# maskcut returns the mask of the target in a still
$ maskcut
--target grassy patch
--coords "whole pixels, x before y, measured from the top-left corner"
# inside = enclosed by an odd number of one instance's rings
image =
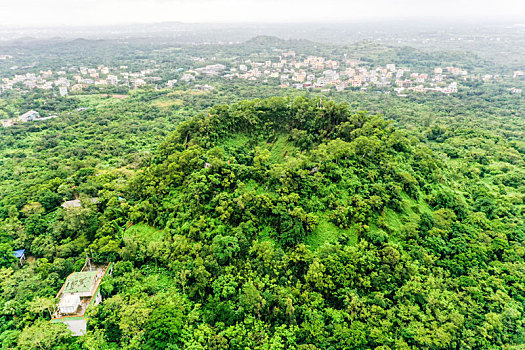
[[[180,99],[161,98],[156,100],[152,101],[151,105],[161,108],[168,108],[176,106],[182,106],[184,103],[184,101]]]
[[[113,104],[119,103],[125,98],[118,98],[110,97],[106,94],[91,94],[87,95],[73,95],[68,98],[77,99],[83,106],[81,107],[94,107],[105,106]]]
[[[338,227],[332,223],[325,217],[320,219],[319,223],[312,233],[308,236],[305,243],[311,247],[314,250],[326,243],[331,243],[336,242],[339,237],[343,234],[346,234],[350,239],[348,244],[357,244],[357,234],[350,229],[342,229]]]
[[[270,145],[269,149],[271,153],[270,162],[274,164],[284,162],[288,156],[292,155],[296,149],[294,145],[289,140],[288,142],[288,137],[284,135],[280,135],[274,143]]]
[[[161,241],[164,239],[165,233],[163,230],[159,230],[155,228],[145,224],[141,223],[142,224],[137,224],[131,227],[124,232],[124,238],[138,238],[144,241],[148,242]]]
[[[389,229],[396,233],[396,234],[400,232],[402,229],[404,225],[402,221],[402,215],[404,214],[399,213],[394,210],[390,208],[385,208],[384,213],[385,222]]]
[[[246,145],[250,140],[250,139],[247,135],[241,134],[239,134],[234,137],[226,139],[221,145],[224,148],[234,149],[241,148],[245,147]]]

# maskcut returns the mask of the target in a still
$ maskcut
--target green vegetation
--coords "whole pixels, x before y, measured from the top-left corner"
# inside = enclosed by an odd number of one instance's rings
[[[78,170],[97,183],[91,195],[100,197],[97,205],[85,200],[82,208],[56,210],[44,200],[25,205],[19,217],[5,218],[4,228],[20,226],[25,235],[31,234],[45,257],[42,237],[66,239],[48,257],[63,256],[51,263],[42,258],[20,270],[2,269],[4,284],[15,276],[33,276],[32,284],[56,282],[74,265],[80,265],[81,247],[88,247],[97,261],[118,260],[113,277],[101,285],[105,301],[92,312],[87,335],[78,339],[76,346],[111,348],[220,348],[306,348],[424,348],[484,348],[522,344],[524,248],[522,177],[511,174],[522,169],[523,155],[517,152],[513,160],[515,168],[495,171],[483,178],[471,169],[487,166],[499,170],[507,164],[475,157],[463,157],[463,164],[438,156],[424,142],[379,116],[351,111],[348,106],[323,99],[273,98],[217,106],[180,124],[143,168],[125,182],[97,171]],[[4,314],[3,342],[8,345],[25,321]],[[40,198],[54,198],[58,193],[49,188]],[[21,330],[20,339],[35,331],[32,326]],[[29,316],[30,298],[19,310]],[[42,234],[27,230],[31,222]],[[41,298],[50,297],[49,292],[39,291]],[[67,337],[59,341],[73,347]],[[436,142],[431,130],[429,144]],[[16,285],[11,293],[22,292]]]
[[[270,83],[216,81],[214,91],[201,92],[183,88],[124,91],[92,91],[63,98],[41,92],[17,95],[14,91],[1,95],[0,118],[13,117],[37,105],[43,116],[58,113],[59,118],[0,129],[0,266],[0,344],[3,349],[417,349],[520,349],[525,342],[525,105],[520,96],[509,94],[503,86],[468,81],[456,95],[412,94],[403,98],[394,94],[358,91],[329,92],[277,89]],[[103,302],[90,310],[87,335],[74,338],[64,325],[48,323],[58,292],[70,273],[81,270],[87,252],[95,263],[115,262],[113,274],[100,285]],[[468,61],[473,70],[484,63],[477,58],[389,48],[386,52],[404,62],[426,63]],[[246,47],[255,52],[269,46],[330,50],[305,41],[284,42],[262,37],[245,44],[228,46],[216,56],[241,55]],[[391,62],[379,45],[364,43],[354,45],[357,53],[374,61]],[[185,50],[182,61],[217,50],[215,45]],[[10,251],[25,248],[28,261],[21,268]],[[86,46],[105,50],[92,53],[104,57],[112,52],[106,42]],[[60,60],[72,58],[87,44],[78,42]],[[144,64],[130,47],[127,58],[139,68]],[[62,203],[79,198],[81,207],[65,208]],[[163,51],[148,53],[159,58]]]

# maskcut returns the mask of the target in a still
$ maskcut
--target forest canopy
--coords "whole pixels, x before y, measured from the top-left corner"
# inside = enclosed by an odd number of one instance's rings
[[[468,178],[454,174],[429,148],[379,116],[349,110],[348,105],[320,99],[271,98],[218,106],[180,125],[161,146],[152,163],[131,180],[125,192],[126,203],[109,203],[104,212],[123,211],[115,220],[105,219],[105,226],[126,221],[164,231],[161,236],[137,232],[120,240],[121,267],[130,266],[107,288],[108,300],[97,309],[89,326],[92,332],[121,335],[112,339],[124,347],[138,344],[146,349],[153,338],[183,347],[196,344],[206,348],[228,344],[233,348],[258,347],[274,343],[276,347],[329,348],[407,347],[422,348],[509,346],[523,342],[523,222],[519,210],[500,211],[490,205],[499,199],[487,195],[469,193],[476,185]],[[130,331],[129,309],[141,307],[141,294],[164,299],[163,293],[170,293],[168,306],[148,308],[144,331]],[[133,294],[125,285],[128,278],[150,278],[143,271],[144,263],[154,263],[162,277],[177,282],[149,291],[134,284],[140,290]],[[116,233],[97,238],[91,247],[99,252]],[[111,319],[120,320],[110,325],[105,324]],[[109,253],[98,258],[112,258]]]
[[[516,348],[525,341],[523,320],[525,293],[523,203],[523,150],[518,142],[497,142],[498,136],[485,137],[501,147],[464,151],[459,144],[484,136],[480,133],[459,132],[435,125],[420,133],[401,128],[380,115],[354,110],[349,104],[318,97],[277,97],[217,105],[178,124],[154,152],[133,161],[133,167],[103,168],[81,162],[52,170],[70,174],[65,182],[57,172],[42,185],[33,184],[33,198],[18,197],[20,205],[2,205],[1,248],[4,253],[24,244],[37,259],[20,269],[11,261],[4,261],[0,273],[1,292],[0,339],[3,346],[108,349],[116,348],[273,349]],[[47,308],[65,276],[81,267],[86,249],[96,263],[116,262],[113,276],[102,283],[103,303],[91,310],[87,335],[73,339],[63,327],[45,323]],[[74,210],[61,207],[61,202],[78,196],[83,206]],[[127,145],[106,145],[100,152],[125,153]],[[52,151],[62,143],[46,145],[54,140],[43,138],[41,146]],[[33,337],[45,333],[49,346]],[[461,155],[462,167],[454,161]]]

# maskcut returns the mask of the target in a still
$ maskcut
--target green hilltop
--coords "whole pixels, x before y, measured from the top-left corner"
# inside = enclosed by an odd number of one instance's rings
[[[136,225],[124,233],[123,248],[105,249],[112,239],[110,219],[105,223],[108,233],[91,244],[102,261],[122,253],[124,261],[117,263],[114,281],[105,287],[109,298],[95,312],[90,326],[123,347],[157,348],[175,344],[182,348],[340,349],[393,348],[485,348],[490,344],[519,344],[523,342],[524,258],[522,218],[518,212],[494,213],[487,198],[471,197],[469,185],[476,185],[419,140],[377,115],[351,111],[348,105],[322,99],[298,98],[263,99],[217,106],[179,125],[160,147],[150,164],[130,180],[125,191],[126,202],[109,202],[105,212],[120,212],[114,222],[125,220]],[[145,319],[134,324],[129,308],[146,311]],[[146,309],[141,309],[141,295],[152,298]]]

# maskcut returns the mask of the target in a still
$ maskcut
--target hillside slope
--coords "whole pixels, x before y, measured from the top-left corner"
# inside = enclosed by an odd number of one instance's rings
[[[120,201],[101,198],[106,210],[92,250],[100,261],[122,257],[115,267],[115,278],[103,286],[106,299],[94,312],[89,326],[91,338],[122,348],[279,349],[454,348],[517,348],[525,341],[523,324],[525,272],[522,217],[518,210],[495,215],[481,204],[484,195],[470,196],[469,179],[453,172],[446,159],[439,159],[426,146],[378,116],[352,112],[347,105],[321,100],[272,98],[218,106],[181,124],[166,140],[149,166],[134,177]],[[128,221],[139,226],[123,235],[120,228]]]

